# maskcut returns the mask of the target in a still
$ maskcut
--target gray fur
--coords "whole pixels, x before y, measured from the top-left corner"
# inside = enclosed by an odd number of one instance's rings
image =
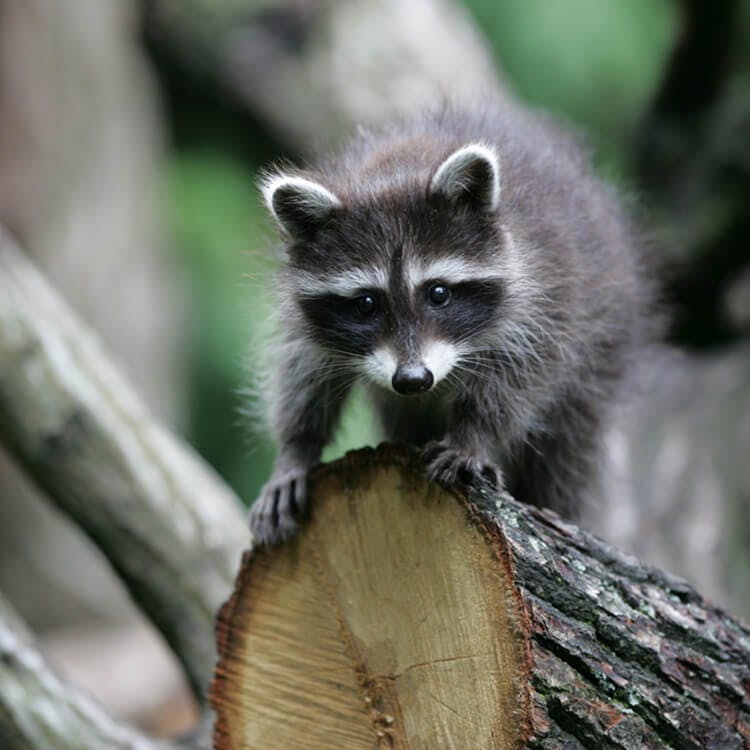
[[[389,439],[419,445],[431,478],[449,484],[479,473],[526,501],[574,516],[585,494],[595,488],[602,434],[632,364],[653,333],[650,317],[653,296],[633,229],[612,190],[592,175],[585,154],[572,138],[541,117],[510,110],[463,113],[443,110],[375,134],[361,135],[341,154],[313,170],[290,173],[320,185],[342,203],[319,221],[314,217],[289,240],[279,288],[283,340],[269,397],[280,459],[251,514],[251,529],[259,541],[275,543],[293,534],[304,511],[304,476],[334,432],[344,397],[355,380],[367,381]],[[376,347],[386,347],[400,365],[418,364],[428,341],[446,342],[459,353],[446,376],[424,395],[400,396],[388,387],[387,377],[368,379],[369,356]],[[451,302],[443,307],[431,303],[434,284],[412,289],[408,269],[437,261],[449,270],[458,262],[476,271],[477,280],[451,286],[451,277],[436,280],[451,288]],[[442,164],[470,144],[483,144],[499,165],[470,174],[464,191],[441,190],[455,184],[456,170],[435,181]],[[377,313],[361,313],[363,290],[341,295],[342,280],[357,285],[357,274],[387,279],[386,288],[372,287]],[[499,191],[487,182],[499,174]]]

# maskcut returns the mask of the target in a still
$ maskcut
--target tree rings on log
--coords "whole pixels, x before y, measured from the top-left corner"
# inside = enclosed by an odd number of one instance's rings
[[[481,522],[466,505],[401,462],[373,461],[369,454],[359,454],[315,473],[311,482],[312,513],[298,538],[283,546],[246,554],[233,598],[224,606],[218,625],[221,656],[212,695],[218,713],[215,746],[228,749],[275,748],[370,750],[374,747],[413,748],[516,748],[521,729],[518,720],[526,655],[518,620],[521,610],[508,581],[499,533]]]

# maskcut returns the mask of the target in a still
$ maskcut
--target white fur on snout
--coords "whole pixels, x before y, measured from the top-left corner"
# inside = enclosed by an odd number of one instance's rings
[[[389,390],[393,390],[392,379],[396,371],[398,364],[396,357],[389,347],[379,347],[370,354],[366,356],[363,362],[363,369],[366,375],[373,381]]]
[[[459,356],[459,352],[454,345],[444,341],[435,340],[426,343],[423,348],[422,353],[422,363],[431,371],[435,385],[450,373],[458,360]]]

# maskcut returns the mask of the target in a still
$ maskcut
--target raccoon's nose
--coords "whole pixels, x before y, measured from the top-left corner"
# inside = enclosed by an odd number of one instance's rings
[[[434,382],[433,373],[422,365],[408,365],[398,367],[392,378],[392,384],[395,391],[400,394],[405,395],[409,395],[423,393],[429,390],[432,386]]]

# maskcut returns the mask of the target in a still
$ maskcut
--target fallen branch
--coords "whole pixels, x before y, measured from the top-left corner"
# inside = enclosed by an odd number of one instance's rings
[[[750,747],[750,630],[701,599],[686,583],[645,566],[550,513],[537,511],[490,491],[475,488],[467,498],[427,482],[418,462],[402,451],[360,451],[316,471],[311,484],[312,514],[300,537],[286,546],[247,553],[232,597],[222,610],[217,633],[221,657],[211,691],[218,717],[214,745],[222,750],[246,750],[259,747],[358,748],[552,748],[734,750]]]
[[[8,604],[0,596],[0,748],[33,748],[37,750],[176,750],[190,750],[198,746],[190,743],[175,743],[151,739],[137,731],[110,718],[93,700],[59,678],[46,662],[35,646],[31,637]]]
[[[185,669],[196,695],[202,699],[216,659],[212,633],[215,611],[228,592],[242,550],[250,541],[240,504],[216,475],[186,446],[157,425],[102,351],[99,343],[53,291],[6,234],[0,232],[0,440],[51,500],[91,537],[112,564],[138,604],[165,637]]]

